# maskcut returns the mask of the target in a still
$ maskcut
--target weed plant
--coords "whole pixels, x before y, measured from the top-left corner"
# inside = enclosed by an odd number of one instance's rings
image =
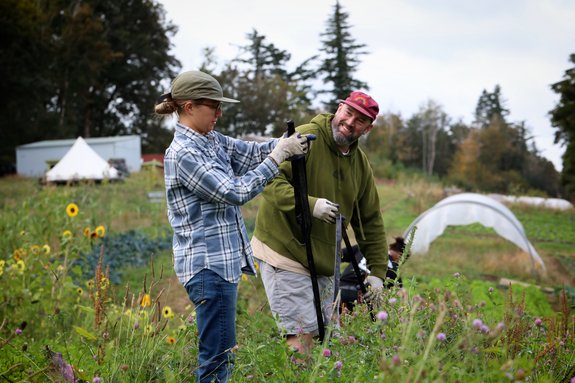
[[[169,252],[161,248],[137,247],[129,233],[135,231],[151,241],[166,238],[165,205],[148,201],[147,192],[163,189],[157,174],[132,175],[124,184],[81,185],[70,187],[40,187],[28,180],[11,179],[7,188],[0,187],[2,198],[0,282],[0,380],[13,382],[190,382],[197,367],[197,332],[192,304],[174,306],[176,297],[167,287],[175,277],[169,266]],[[328,327],[325,343],[316,344],[309,355],[300,355],[288,349],[269,311],[260,278],[244,277],[240,283],[238,307],[238,344],[232,380],[236,382],[437,382],[441,381],[490,382],[575,382],[575,320],[569,296],[561,292],[557,306],[552,309],[544,293],[536,287],[511,286],[501,290],[494,281],[479,280],[471,267],[455,263],[435,266],[426,274],[424,259],[410,259],[400,270],[405,282],[404,287],[382,291],[374,302],[373,321],[366,305],[359,303],[352,312],[343,311]],[[382,208],[392,217],[402,216],[393,208],[399,205],[406,214],[414,217],[437,197],[436,189],[417,183],[396,185],[394,190],[410,190],[414,193],[399,197],[385,188]],[[146,248],[153,253],[143,269],[117,259],[139,258]],[[460,233],[449,233],[447,243],[458,240],[457,252],[444,249],[450,258],[467,247]],[[257,209],[257,199],[243,210],[251,220]],[[405,225],[392,222],[387,229],[394,236]],[[121,269],[121,281],[113,280],[114,269]],[[86,257],[96,258],[98,262],[85,262]],[[18,191],[16,184],[26,188],[26,193]],[[126,243],[112,244],[111,237]],[[567,232],[564,242],[574,241]],[[566,257],[573,255],[560,246]],[[506,247],[493,253],[507,252]]]

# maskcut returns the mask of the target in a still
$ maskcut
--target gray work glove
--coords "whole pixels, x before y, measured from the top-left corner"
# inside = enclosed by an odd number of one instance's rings
[[[269,155],[279,167],[282,162],[290,157],[300,155],[306,154],[309,148],[307,135],[303,135],[298,133],[295,133],[288,137],[282,136],[279,141],[273,150]]]
[[[376,276],[372,276],[370,275],[366,277],[367,292],[364,296],[364,298],[368,300],[372,300],[373,298],[377,297],[378,293],[383,289],[383,280]]]
[[[312,213],[314,217],[318,219],[327,223],[335,224],[336,216],[339,210],[339,205],[332,202],[328,200],[323,198],[319,198],[316,202]]]

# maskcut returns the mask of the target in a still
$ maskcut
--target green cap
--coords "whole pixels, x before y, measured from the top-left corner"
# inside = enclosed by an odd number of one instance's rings
[[[200,71],[188,71],[180,74],[173,80],[171,94],[172,98],[176,100],[184,100],[188,99],[192,100],[205,98],[222,102],[233,103],[237,103],[240,101],[230,98],[224,97],[222,87],[216,79],[208,74]]]

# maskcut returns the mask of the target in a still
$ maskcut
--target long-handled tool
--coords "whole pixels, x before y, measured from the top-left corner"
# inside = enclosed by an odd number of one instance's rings
[[[334,270],[334,282],[333,307],[332,318],[336,318],[334,322],[338,327],[340,323],[340,318],[338,306],[341,298],[340,293],[341,263],[342,259],[341,240],[342,236],[341,231],[343,226],[342,223],[342,214],[336,214],[336,238]]]
[[[340,230],[336,229],[336,241],[341,241],[342,238],[344,242],[348,253],[350,256],[350,261],[353,267],[361,291],[364,296],[367,292],[367,289],[363,280],[359,266],[358,262],[353,251],[353,249],[346,231],[344,223],[345,218],[339,214],[341,217],[340,219],[336,219],[336,223],[342,226],[338,229]],[[372,321],[375,321],[375,316],[373,312],[373,307],[370,301],[366,300]],[[341,237],[337,237],[337,233],[341,233]]]
[[[325,332],[321,303],[316,271],[312,252],[311,239],[311,217],[308,198],[306,168],[305,156],[301,156],[292,159],[291,161],[295,199],[295,205],[296,221],[300,224],[302,235],[306,248],[307,259],[311,280],[318,326],[319,340],[323,343]],[[288,137],[295,133],[295,124],[291,120],[287,122],[287,129]]]

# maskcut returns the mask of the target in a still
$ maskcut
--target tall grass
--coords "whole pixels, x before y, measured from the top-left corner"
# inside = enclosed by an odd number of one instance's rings
[[[450,229],[433,244],[428,255],[410,258],[400,269],[405,288],[382,291],[373,305],[377,320],[372,321],[366,305],[359,304],[353,312],[343,312],[339,323],[329,325],[325,344],[316,344],[311,355],[296,355],[288,348],[276,328],[259,278],[243,278],[239,286],[237,354],[233,382],[328,382],[400,381],[404,382],[443,381],[497,382],[504,381],[568,381],[574,376],[575,320],[568,295],[559,293],[552,307],[546,294],[536,286],[498,286],[501,276],[553,287],[559,292],[565,283],[559,278],[561,265],[574,259],[575,234],[567,227],[573,218],[573,212],[559,213],[522,208],[517,209],[533,243],[546,262],[558,261],[548,276],[532,276],[527,256],[489,230],[476,226]],[[80,185],[72,187],[41,187],[29,179],[12,178],[0,180],[1,211],[0,302],[0,380],[16,382],[76,381],[103,382],[190,382],[196,367],[197,339],[193,307],[173,274],[169,250],[152,250],[145,268],[117,262],[124,251],[127,259],[137,245],[111,248],[108,238],[132,239],[125,234],[134,231],[152,239],[168,236],[165,203],[150,202],[147,192],[164,190],[161,175],[149,171],[133,175],[122,184]],[[379,185],[388,238],[400,234],[416,216],[442,198],[441,188],[413,176]],[[242,208],[249,227],[253,227],[259,197]],[[113,283],[111,265],[122,268],[122,282]],[[95,254],[97,262],[76,262]],[[73,203],[77,205],[77,215],[66,209]],[[560,228],[553,238],[549,233],[553,226]],[[114,250],[113,261],[106,258]]]

